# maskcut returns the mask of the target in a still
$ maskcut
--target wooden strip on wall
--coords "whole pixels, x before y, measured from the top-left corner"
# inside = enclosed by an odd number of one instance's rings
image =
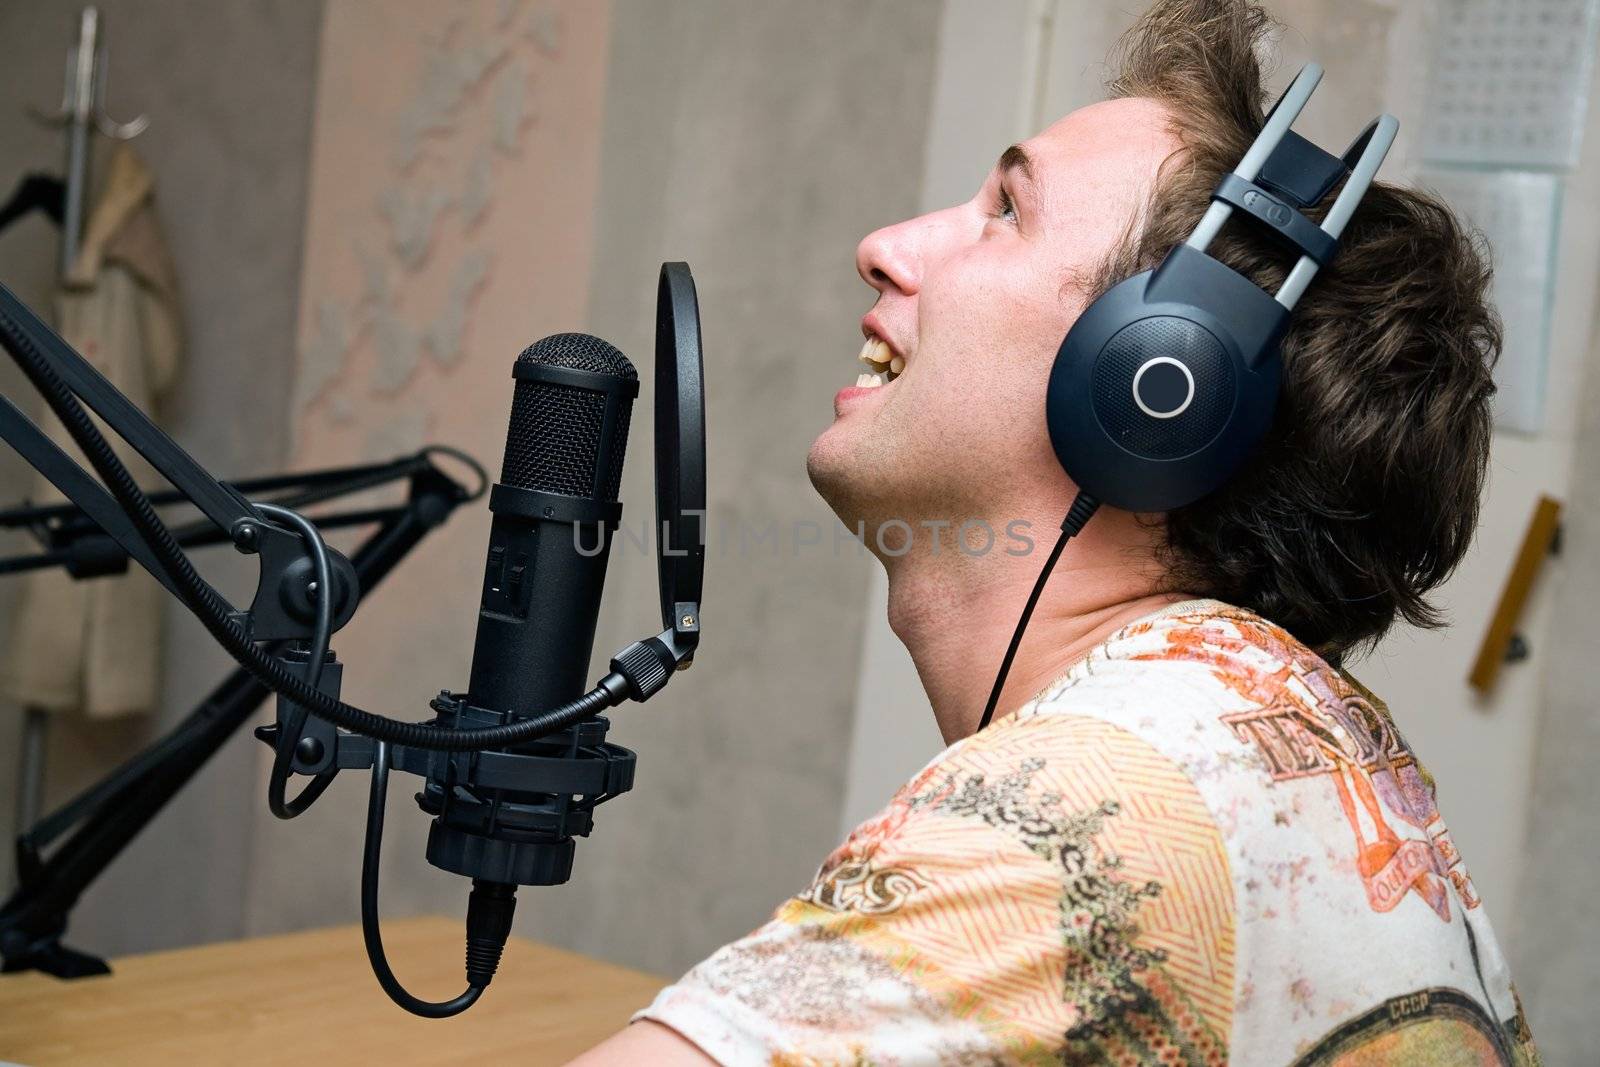
[[[1541,496],[1535,507],[1522,543],[1495,608],[1468,679],[1469,683],[1481,693],[1488,693],[1493,687],[1506,660],[1507,651],[1520,621],[1529,594],[1540,569],[1550,554],[1559,523],[1561,503],[1548,496]]]

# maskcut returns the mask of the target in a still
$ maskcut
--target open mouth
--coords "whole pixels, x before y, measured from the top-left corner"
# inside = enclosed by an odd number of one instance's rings
[[[902,356],[895,355],[888,344],[880,338],[868,335],[858,357],[869,370],[859,375],[855,383],[857,387],[873,388],[885,385],[895,380],[904,371],[905,361]]]

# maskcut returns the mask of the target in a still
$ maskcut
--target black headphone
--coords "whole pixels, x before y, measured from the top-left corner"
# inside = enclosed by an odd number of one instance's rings
[[[1060,347],[1049,378],[1046,405],[1049,434],[1058,459],[1079,488],[1100,503],[1132,511],[1163,512],[1189,504],[1223,485],[1237,470],[1270,427],[1280,387],[1279,343],[1295,305],[1318,270],[1334,258],[1342,230],[1366,192],[1395,138],[1399,123],[1389,114],[1374,120],[1341,157],[1332,156],[1290,130],[1322,77],[1321,66],[1306,65],[1268,115],[1263,129],[1233,172],[1223,177],[1199,226],[1154,269],[1127,279],[1097,298],[1078,318]],[[1277,294],[1270,294],[1205,252],[1236,209],[1300,257]],[[1301,212],[1320,201],[1343,178],[1346,184],[1319,228]]]
[[[989,725],[1029,618],[1068,539],[1080,531],[1101,504],[1136,512],[1165,512],[1190,504],[1222,486],[1239,468],[1273,423],[1281,376],[1280,345],[1291,312],[1319,269],[1334,259],[1342,231],[1367,191],[1396,137],[1399,122],[1387,113],[1372,121],[1341,157],[1334,157],[1290,130],[1323,76],[1319,64],[1306,64],[1270,112],[1261,131],[1233,172],[1221,179],[1204,216],[1185,242],[1173,248],[1158,267],[1125,280],[1096,299],[1077,319],[1059,348],[1047,385],[1046,416],[1054,452],[1079,490],[1014,631],[977,728]],[[1276,294],[1270,294],[1205,252],[1236,209],[1299,257]],[[1343,180],[1345,184],[1319,227],[1303,214]]]

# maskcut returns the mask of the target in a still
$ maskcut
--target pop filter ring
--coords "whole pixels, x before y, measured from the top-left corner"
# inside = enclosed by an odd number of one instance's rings
[[[656,330],[655,431],[656,499],[659,589],[664,629],[672,631],[678,645],[692,649],[698,644],[706,530],[706,478],[703,367],[698,301],[692,274],[686,262],[667,262],[662,265],[658,290]]]

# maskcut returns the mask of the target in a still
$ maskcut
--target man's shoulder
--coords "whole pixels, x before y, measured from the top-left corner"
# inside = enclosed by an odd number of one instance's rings
[[[1253,724],[1265,718],[1313,718],[1315,706],[1337,704],[1356,691],[1347,678],[1280,627],[1254,613],[1214,601],[1183,603],[1124,627],[1074,665],[1013,716],[1015,727],[1035,739],[1051,734],[1081,732],[1084,719],[1114,727],[1142,741],[1179,768],[1186,777],[1237,788],[1267,788],[1275,778],[1280,745],[1262,745]]]
[[[1280,626],[1248,610],[1209,600],[1180,603],[1123,627],[1073,665],[1023,709],[1023,716],[1060,710],[1086,712],[1124,700],[1142,704],[1154,701],[1194,715],[1317,696],[1297,683],[1306,677],[1340,675],[1338,670]]]

